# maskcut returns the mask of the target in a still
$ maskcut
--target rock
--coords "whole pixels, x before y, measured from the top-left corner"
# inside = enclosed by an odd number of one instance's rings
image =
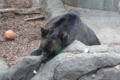
[[[0,60],[0,80],[7,80],[8,79],[7,75],[8,71],[8,67],[6,63],[4,61]]]
[[[103,72],[109,75],[107,77],[113,76],[112,75],[110,72],[113,68],[114,69],[113,73],[115,74],[120,73],[118,65],[117,67],[113,67],[120,64],[120,56],[116,55],[117,54],[108,53],[109,51],[109,47],[105,45],[95,46],[86,46],[80,42],[76,40],[74,42],[65,49],[64,48],[63,53],[60,54],[51,60],[46,63],[46,64],[41,66],[40,70],[38,72],[31,80],[40,80],[38,79],[45,80],[79,80],[93,80],[94,77],[97,80],[102,80],[100,79],[107,80],[103,74],[102,72],[100,74],[100,70],[101,71],[103,70],[107,72]],[[118,80],[120,77],[117,75],[113,77],[115,78],[111,78],[110,80]],[[84,53],[84,49],[86,48],[90,49],[91,52],[89,53]],[[90,76],[95,75],[92,77]],[[108,71],[105,70],[108,69]],[[99,74],[97,73],[98,71],[99,73]],[[94,54],[89,54],[92,53]],[[117,70],[118,72],[115,71]],[[98,77],[99,75],[99,79]],[[107,79],[109,80],[109,78]],[[76,53],[77,52],[79,53]],[[109,71],[109,74],[108,72]],[[102,75],[104,76],[101,76]]]
[[[35,69],[37,71],[39,69],[41,61],[40,58],[40,56],[35,57],[37,56],[27,56],[29,57],[24,57],[15,65],[10,68],[8,76],[9,80],[30,80],[35,74],[33,72]]]
[[[94,71],[97,71],[99,69],[112,67],[118,64],[120,64],[120,56],[114,55],[115,54],[105,53],[101,53],[91,54],[83,53],[81,54],[77,54],[72,57],[72,58],[64,60],[59,63],[59,66],[56,67],[54,74],[54,79],[57,80],[77,80],[83,76],[84,75],[86,75]],[[109,76],[113,76],[111,75],[113,74],[109,75]],[[85,79],[81,79],[79,80],[83,80]],[[106,80],[108,79],[104,79],[102,80]],[[119,77],[120,78],[119,76],[116,77]],[[87,80],[89,80],[88,78]],[[98,80],[100,80],[99,78]],[[104,75],[105,77],[105,74]]]
[[[72,53],[63,53],[57,56],[53,59],[49,61],[44,65],[42,65],[40,69],[37,74],[38,75],[36,75],[30,80],[40,80],[38,79],[45,80],[79,80],[77,79],[84,80],[82,76],[86,76],[90,74],[91,73],[96,72],[103,69],[107,69],[107,67],[109,71],[109,68],[114,68],[114,66],[120,64],[120,56],[114,55],[116,54],[104,53],[97,53],[93,54],[85,53],[75,54],[72,56],[68,58],[71,54]],[[103,73],[102,73],[98,75],[100,76],[98,77],[102,77],[99,75],[103,75]],[[119,77],[120,78],[117,74],[116,80],[118,80],[117,78]],[[103,78],[103,80],[106,80],[106,78]],[[85,80],[89,80],[90,79],[85,79]],[[113,76],[111,75],[113,74],[109,75],[109,76]],[[115,74],[120,73],[118,72]],[[111,71],[110,69],[109,73]],[[117,70],[117,72],[118,71],[120,70]],[[101,79],[96,79],[99,80]],[[115,70],[117,69],[113,69]],[[114,78],[113,80],[115,80]]]
[[[61,0],[46,0],[46,3],[45,10],[47,18],[50,19],[56,16],[61,15],[67,12],[65,8],[64,9],[64,5]]]
[[[106,45],[98,45],[90,46],[86,46],[82,43],[79,41],[75,40],[75,41],[62,51],[63,52],[84,52],[84,51],[87,47],[89,49],[91,53],[103,53],[108,51],[108,46]]]
[[[57,56],[53,59],[49,61],[44,65],[41,66],[39,71],[38,72],[31,80],[40,80],[38,79],[45,80],[54,80],[54,76],[53,78],[54,74],[54,72],[56,68],[62,60],[66,59],[66,57],[71,53],[63,53]]]
[[[120,65],[118,65],[119,68],[117,69],[116,69],[113,67],[109,67],[103,68],[89,74],[85,75],[84,75],[80,78],[77,80],[119,80],[120,79],[119,75],[120,75]],[[94,74],[97,76],[94,78],[90,77]]]
[[[68,47],[67,47],[61,52],[84,52],[84,50],[86,47],[84,44],[77,40],[75,40],[75,41],[71,43]]]
[[[113,46],[109,48],[109,51],[113,53],[120,53],[120,46],[118,45],[114,46]]]

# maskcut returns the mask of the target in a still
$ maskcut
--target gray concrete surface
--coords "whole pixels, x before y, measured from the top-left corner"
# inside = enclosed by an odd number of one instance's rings
[[[118,3],[120,0],[63,0],[64,3],[70,5],[78,7],[86,8],[93,9],[102,10],[113,11],[117,11],[118,12],[119,11],[118,7]]]

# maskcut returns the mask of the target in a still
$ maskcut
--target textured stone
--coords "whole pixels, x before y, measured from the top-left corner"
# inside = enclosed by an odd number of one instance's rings
[[[0,60],[0,80],[7,80],[8,67],[6,63],[4,61]]]
[[[89,76],[90,80],[92,80],[91,77],[92,73],[93,74],[97,75],[98,73],[94,73],[98,71],[104,70],[107,75],[107,71],[108,72],[110,73],[107,77],[108,77],[112,76],[110,74],[112,68],[113,70],[114,68],[114,72],[113,73],[115,74],[120,73],[120,71],[118,70],[117,69],[119,69],[120,68],[116,68],[115,70],[114,66],[118,65],[119,63],[120,65],[120,56],[114,55],[116,54],[104,53],[94,53],[96,54],[85,53],[75,54],[71,53],[64,53],[60,54],[51,60],[46,63],[46,64],[41,66],[40,70],[38,72],[31,80],[40,80],[38,79],[45,80],[79,80],[77,79],[84,80],[89,80],[89,79],[84,77]],[[99,74],[99,78],[100,76],[103,80],[107,80],[107,78],[105,78],[106,75],[103,74],[103,72],[99,72]],[[114,75],[116,76],[112,75],[114,76],[114,79],[113,78],[109,80],[114,80],[118,80],[119,77],[120,79],[119,75]],[[115,73],[116,70],[119,72]],[[100,79],[95,79],[98,80],[102,80]],[[106,71],[106,70],[108,67],[108,70]],[[110,67],[111,69],[109,69]],[[104,79],[103,77],[104,76]]]
[[[57,80],[77,80],[84,75],[85,75],[92,72],[97,70],[100,69],[108,67],[112,67],[120,63],[120,56],[115,55],[113,54],[105,53],[101,53],[91,54],[84,53],[80,54],[77,54],[72,57],[72,58],[64,60],[60,62],[59,66],[56,67],[54,74],[54,79]],[[105,80],[107,79],[102,79]],[[119,77],[120,78],[119,76],[116,77]],[[105,74],[104,75],[105,77]]]
[[[40,80],[38,79],[45,80],[54,80],[54,72],[56,68],[62,60],[66,59],[66,57],[71,53],[63,53],[61,54],[60,54],[51,60],[49,61],[45,64],[41,66],[39,71],[38,72],[31,80]]]
[[[100,69],[98,69],[98,70],[86,75],[84,75],[80,78],[78,79],[81,80],[120,80],[120,65],[118,65],[118,69],[116,69],[113,67],[108,67]],[[93,73],[95,75],[97,76],[94,78],[92,78]]]
[[[103,53],[108,51],[108,46],[106,45],[96,45],[90,46],[86,46],[82,43],[79,41],[76,40],[66,48],[62,51],[65,52],[84,52],[84,51],[87,47],[90,51],[90,53]]]
[[[24,57],[15,65],[10,68],[8,76],[9,80],[30,80],[34,75],[33,71],[36,70],[37,71],[39,69],[41,61],[39,56],[37,57],[31,56],[27,56],[29,57]]]
[[[114,46],[113,46],[109,48],[109,51],[113,53],[120,53],[120,46],[118,45]]]
[[[46,3],[45,10],[47,18],[50,19],[56,16],[61,15],[67,12],[65,8],[64,9],[64,5],[61,0],[46,0]]]

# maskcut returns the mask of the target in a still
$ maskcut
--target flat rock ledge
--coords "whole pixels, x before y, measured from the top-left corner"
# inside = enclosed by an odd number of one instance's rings
[[[120,52],[118,48],[120,48],[119,46],[115,47],[109,47],[106,45],[87,46],[76,40],[75,41],[61,52],[62,53],[58,55],[46,63],[45,64],[41,63],[41,58],[40,56],[34,57],[36,56],[28,56],[24,57],[15,65],[8,69],[5,62],[1,61],[0,64],[0,80],[102,80],[119,80],[120,78]]]

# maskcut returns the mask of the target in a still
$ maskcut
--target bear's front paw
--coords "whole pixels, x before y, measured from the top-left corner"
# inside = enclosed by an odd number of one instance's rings
[[[36,50],[31,53],[31,56],[38,56],[42,54],[42,49],[40,48]]]

